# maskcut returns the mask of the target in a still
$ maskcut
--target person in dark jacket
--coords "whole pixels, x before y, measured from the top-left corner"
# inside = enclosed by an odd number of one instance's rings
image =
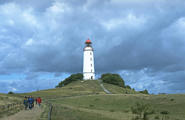
[[[25,95],[23,103],[25,107],[25,110],[27,110],[28,106],[28,99]]]
[[[31,95],[28,99],[29,107],[29,109],[32,109],[34,105],[34,100],[32,96]]]
[[[38,98],[35,99],[36,104],[37,104],[37,100]]]

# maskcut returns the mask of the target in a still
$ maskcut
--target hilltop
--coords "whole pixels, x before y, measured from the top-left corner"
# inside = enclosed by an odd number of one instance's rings
[[[73,96],[82,95],[99,94],[106,94],[104,90],[101,87],[99,81],[95,80],[85,80],[87,81],[80,80],[82,81],[78,80],[80,81],[74,81],[67,85],[63,87],[59,88],[44,90],[34,92],[30,93],[20,94],[23,95],[29,95],[38,96],[46,98],[56,98],[66,96]],[[110,84],[104,83],[103,84],[106,88],[108,90],[113,94],[124,94],[128,93],[129,94],[137,94],[139,93],[131,89],[125,88]]]

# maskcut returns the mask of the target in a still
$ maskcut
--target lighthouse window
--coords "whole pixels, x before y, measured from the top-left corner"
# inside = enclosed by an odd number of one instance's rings
[[[92,55],[91,51],[90,54],[91,55]]]
[[[92,63],[91,66],[92,68]]]
[[[92,58],[89,59],[92,61]]]
[[[92,68],[91,71],[92,73]]]

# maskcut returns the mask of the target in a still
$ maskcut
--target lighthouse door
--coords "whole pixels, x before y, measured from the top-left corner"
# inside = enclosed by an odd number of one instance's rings
[[[93,76],[91,76],[91,81],[93,78]]]

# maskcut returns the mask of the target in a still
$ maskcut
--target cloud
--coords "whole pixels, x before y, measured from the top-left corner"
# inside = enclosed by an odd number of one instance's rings
[[[54,78],[63,74],[69,74],[78,72],[82,72],[82,63],[84,42],[89,36],[91,40],[92,38],[95,55],[95,62],[96,72],[99,74],[107,72],[116,72],[122,74],[123,78],[125,75],[120,71],[124,71],[130,75],[124,79],[129,84],[138,90],[147,89],[152,92],[162,92],[163,90],[170,93],[183,92],[185,88],[179,86],[184,82],[183,71],[185,71],[185,58],[184,54],[185,46],[184,32],[185,26],[185,4],[183,0],[172,1],[168,0],[163,1],[157,0],[144,1],[135,0],[131,1],[111,0],[104,0],[100,1],[96,0],[81,0],[77,2],[74,0],[54,0],[38,1],[34,0],[25,2],[24,0],[2,0],[0,3],[0,47],[1,52],[0,53],[0,75],[17,74],[24,74],[25,78],[21,81],[26,81],[22,86],[15,88],[18,92],[18,88],[22,88],[27,85],[27,80],[33,81],[37,79],[44,80],[39,78],[44,73],[51,74],[55,74],[51,79],[60,80]],[[173,75],[173,80],[169,78]],[[177,80],[180,84],[175,84]],[[10,85],[5,82],[2,84]],[[45,76],[46,80],[49,76]],[[128,82],[131,80],[136,82]],[[44,88],[48,88],[47,84]],[[42,83],[39,81],[38,85]],[[167,86],[164,88],[164,84]]]

